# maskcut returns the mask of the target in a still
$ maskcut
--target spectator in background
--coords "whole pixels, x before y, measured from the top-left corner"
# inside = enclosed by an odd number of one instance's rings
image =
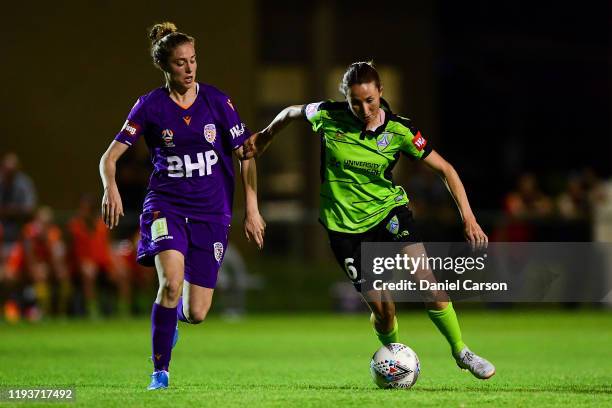
[[[99,213],[92,195],[84,195],[80,201],[76,216],[69,221],[68,228],[70,239],[70,257],[72,268],[81,282],[83,294],[85,298],[87,311],[91,317],[96,317],[100,314],[96,288],[100,276],[117,289],[119,297],[118,310],[120,314],[125,315],[129,312],[130,298],[130,288],[129,275],[119,262],[115,262],[112,252],[109,233]]]
[[[55,313],[64,316],[67,312],[71,289],[69,276],[65,260],[65,247],[60,229],[53,221],[53,211],[48,207],[42,207],[37,210],[33,220],[23,227],[21,238],[12,248],[7,260],[5,278],[13,288],[24,288],[21,300],[25,315],[28,320],[38,320],[41,316]]]
[[[589,217],[591,213],[591,204],[583,178],[576,174],[573,174],[568,177],[566,188],[559,196],[557,200],[557,206],[560,214],[563,218],[570,219],[584,219]]]
[[[36,194],[34,186],[30,178],[20,170],[20,165],[18,156],[15,153],[11,152],[4,155],[0,163],[0,223],[2,223],[4,239],[2,249],[4,257],[11,249],[11,247],[19,238],[22,226],[29,220],[34,211],[36,204]]]
[[[582,173],[582,179],[584,184],[584,188],[586,192],[590,206],[591,211],[592,211],[599,206],[604,204],[607,200],[607,198],[603,182],[592,168],[585,168]]]
[[[547,216],[551,214],[553,209],[553,204],[551,199],[540,190],[537,180],[533,174],[529,173],[524,173],[519,178],[516,190],[511,192],[506,196],[504,205],[506,213],[514,217],[523,218],[535,218]]]
[[[498,225],[492,234],[491,241],[504,242],[526,242],[536,240],[536,229],[532,221],[551,215],[553,211],[553,203],[551,199],[542,192],[539,188],[537,180],[533,174],[529,173],[524,173],[518,178],[516,189],[507,194],[503,201],[505,217]]]
[[[140,265],[137,261],[137,246],[140,239],[140,230],[138,227],[129,238],[122,239],[118,242],[114,251],[115,259],[121,269],[126,270],[129,277],[131,308],[132,311],[139,314],[144,312],[149,313],[150,309],[150,299],[151,295],[156,289],[155,285],[156,283],[155,274],[153,268]]]

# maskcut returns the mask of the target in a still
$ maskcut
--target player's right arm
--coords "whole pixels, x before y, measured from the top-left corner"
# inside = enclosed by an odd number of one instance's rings
[[[288,125],[288,124],[297,119],[302,119],[305,117],[304,110],[304,105],[293,105],[282,110],[273,120],[268,126],[259,132],[255,133],[248,139],[244,142],[243,146],[241,159],[244,160],[260,156],[268,147],[271,143],[274,136]]]
[[[121,197],[119,193],[115,178],[116,170],[116,163],[119,158],[128,149],[128,145],[114,140],[102,156],[100,161],[99,168],[104,190],[102,201],[102,217],[107,227],[111,229],[119,224],[119,217],[124,215]]]

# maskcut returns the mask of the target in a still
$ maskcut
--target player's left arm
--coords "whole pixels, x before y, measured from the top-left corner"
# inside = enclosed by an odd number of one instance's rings
[[[477,222],[470,206],[464,186],[457,172],[452,165],[433,149],[423,160],[426,164],[440,176],[447,187],[459,210],[464,224],[464,234],[467,240],[473,244],[482,245],[488,243],[488,237]]]
[[[254,240],[259,248],[263,248],[266,223],[259,212],[257,194],[257,176],[255,159],[240,160],[241,181],[243,185],[245,201],[244,233],[248,241]],[[235,151],[237,156],[240,157],[240,152]],[[241,147],[235,150],[241,150]]]

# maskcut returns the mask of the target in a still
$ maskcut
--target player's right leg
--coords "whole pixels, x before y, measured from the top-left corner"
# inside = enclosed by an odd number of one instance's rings
[[[376,293],[369,297],[370,293],[363,295],[362,290],[363,280],[361,270],[361,243],[372,238],[364,234],[351,234],[328,231],[331,248],[339,264],[352,282],[355,288],[365,300],[371,311],[370,320],[376,335],[380,342],[384,345],[398,341],[398,324],[395,312],[395,304],[389,295],[386,291]]]
[[[395,305],[391,297],[387,291],[383,291],[371,296],[370,295],[362,296],[367,303],[372,312],[370,318],[375,333],[380,342],[384,345],[399,342],[399,330],[398,323],[395,311]],[[380,296],[380,300],[372,300],[376,295]]]
[[[167,388],[168,384],[168,372],[172,349],[177,330],[177,307],[182,289],[184,277],[185,255],[188,251],[187,219],[180,216],[162,211],[147,211],[140,216],[140,224],[141,238],[138,245],[137,262],[145,266],[155,266],[157,272],[159,284],[158,294],[152,309],[152,358],[155,369],[149,389]]]
[[[177,327],[177,306],[182,289],[184,274],[184,257],[182,253],[176,250],[165,250],[155,255],[155,265],[159,282],[159,287],[156,299],[152,311],[152,340],[154,372],[151,376],[151,381],[148,390],[168,388],[168,372],[172,349]]]

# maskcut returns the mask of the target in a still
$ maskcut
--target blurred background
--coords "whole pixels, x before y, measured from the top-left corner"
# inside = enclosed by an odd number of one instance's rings
[[[479,221],[494,241],[612,241],[611,162],[611,2],[603,0],[565,4],[550,1],[462,2],[415,0],[402,2],[326,1],[138,2],[102,0],[89,2],[50,2],[5,5],[0,30],[3,40],[1,133],[0,216],[3,237],[0,264],[0,303],[4,320],[37,320],[50,316],[92,317],[148,314],[157,287],[154,270],[138,266],[134,260],[138,218],[150,170],[148,151],[142,141],[119,161],[117,178],[126,214],[119,228],[109,233],[98,218],[101,188],[98,172],[98,159],[119,130],[137,97],[162,84],[162,75],[151,63],[147,31],[154,23],[169,20],[196,39],[199,81],[213,84],[229,94],[251,131],[262,129],[284,106],[342,97],[336,89],[346,66],[355,61],[373,60],[382,75],[385,96],[395,112],[411,118],[431,144],[457,168]],[[289,127],[258,164],[260,208],[268,224],[263,252],[247,243],[242,232],[243,200],[237,188],[231,244],[221,276],[214,311],[232,317],[251,311],[323,310],[356,311],[364,309],[329,249],[323,228],[318,224],[319,142],[305,123]],[[462,241],[461,220],[442,182],[418,163],[403,160],[394,170],[395,181],[404,184],[425,240]]]

